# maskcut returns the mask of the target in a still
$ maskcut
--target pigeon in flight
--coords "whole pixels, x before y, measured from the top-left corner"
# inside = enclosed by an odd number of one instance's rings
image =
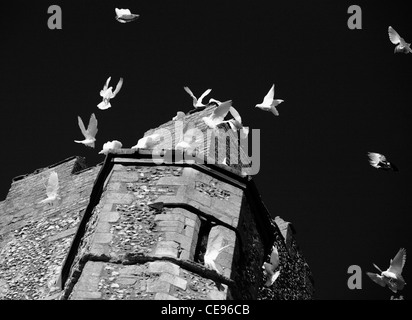
[[[95,113],[93,113],[90,118],[87,130],[86,130],[83,122],[81,118],[78,116],[78,123],[82,133],[85,138],[85,139],[81,141],[77,140],[74,140],[74,142],[79,143],[81,143],[89,147],[90,147],[94,148],[96,139],[95,138],[96,135],[98,131],[97,126],[97,120],[94,114]]]
[[[99,154],[103,154],[107,155],[111,150],[119,149],[122,148],[122,144],[120,141],[114,140],[113,141],[109,141],[105,143],[104,144],[102,149],[99,153]]]
[[[397,167],[393,164],[387,160],[385,156],[381,154],[373,152],[368,152],[369,161],[370,165],[378,169],[381,169],[386,171],[390,170],[395,171],[399,171]]]
[[[233,117],[233,119],[228,120],[228,122],[232,130],[236,132],[237,130],[241,130],[241,136],[242,138],[246,138],[248,135],[249,131],[249,127],[244,127],[242,123],[242,120],[240,115],[234,107],[230,107],[229,111]]]
[[[136,145],[131,147],[133,149],[151,149],[160,142],[161,138],[161,135],[159,134],[151,134],[153,135],[146,136],[139,139],[137,144]]]
[[[260,108],[261,110],[268,111],[272,112],[275,116],[278,116],[279,114],[276,108],[276,106],[285,101],[281,99],[274,99],[274,83],[271,88],[267,94],[264,98],[262,103],[255,106],[256,107]]]
[[[216,107],[211,115],[207,117],[202,118],[208,127],[214,129],[220,124],[229,121],[224,121],[224,119],[228,113],[232,105],[232,102],[233,101],[229,100],[222,103],[217,107]]]
[[[262,268],[265,269],[266,273],[268,277],[265,286],[269,287],[270,286],[274,283],[280,274],[279,270],[275,272],[276,269],[279,265],[279,257],[277,248],[274,246],[272,246],[272,250],[270,258],[270,263],[264,262]]]
[[[115,15],[116,20],[122,23],[126,23],[131,22],[138,19],[140,15],[136,14],[132,14],[130,10],[128,9],[121,9],[115,8],[116,17]]]
[[[59,187],[58,176],[57,172],[53,171],[50,175],[48,181],[48,183],[46,187],[46,192],[47,198],[39,202],[39,204],[47,203],[48,204],[52,206],[55,206],[60,198],[57,192],[58,192]]]
[[[393,260],[391,258],[389,267],[386,271],[382,271],[377,265],[373,264],[376,269],[381,273],[379,274],[367,272],[367,274],[371,279],[373,281],[383,287],[387,285],[390,290],[396,294],[398,290],[402,290],[406,284],[401,274],[406,261],[406,250],[402,247],[398,252]]]
[[[208,89],[197,99],[189,88],[190,87],[185,86],[184,89],[192,98],[193,100],[193,104],[194,108],[196,108],[205,107],[206,105],[202,103],[203,98],[210,93],[212,89]]]
[[[411,44],[406,42],[390,25],[388,28],[388,30],[389,38],[392,43],[397,45],[394,50],[395,53],[402,52],[406,54],[407,54],[410,52],[412,52],[412,50],[410,47]]]
[[[100,110],[105,110],[111,107],[110,100],[114,98],[120,90],[122,86],[123,82],[123,78],[120,78],[119,82],[117,84],[114,92],[112,92],[113,87],[109,87],[109,83],[111,79],[111,77],[109,77],[106,82],[102,90],[100,92],[100,96],[104,99],[97,106]]]
[[[221,273],[218,269],[215,263],[216,260],[221,251],[230,246],[231,245],[227,245],[223,247],[219,247],[220,243],[221,242],[215,242],[210,246],[208,246],[206,252],[204,256],[204,265],[208,268],[214,270],[218,273],[220,274]]]

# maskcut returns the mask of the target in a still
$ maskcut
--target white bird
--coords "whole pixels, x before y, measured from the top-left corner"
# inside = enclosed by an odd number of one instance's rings
[[[285,101],[281,99],[274,99],[274,83],[271,88],[264,98],[262,103],[255,106],[256,107],[260,108],[261,110],[268,111],[272,112],[275,116],[278,116],[279,114],[276,108],[276,106]]]
[[[120,141],[114,140],[113,141],[109,141],[105,143],[104,144],[101,151],[100,150],[99,154],[103,154],[107,155],[111,150],[119,149],[122,148],[122,144]]]
[[[231,99],[222,103],[214,109],[213,113],[210,116],[201,118],[203,119],[203,120],[209,128],[215,129],[218,125],[228,121],[224,121],[224,119],[230,110],[232,103]]]
[[[208,104],[209,105],[214,104],[218,106],[219,105],[223,102],[220,101],[212,98],[210,98]]]
[[[177,140],[178,140],[175,147],[176,150],[180,149],[184,151],[190,149],[194,150],[201,142],[202,144],[203,135],[199,135],[200,131],[196,130],[195,126],[193,122],[188,122],[183,129],[183,135],[177,136]]]
[[[139,15],[137,14],[132,14],[130,10],[128,9],[121,9],[115,8],[116,17],[115,15],[116,20],[122,23],[132,22],[133,21],[139,18]]]
[[[217,258],[221,251],[230,246],[231,245],[227,245],[223,247],[220,247],[220,242],[215,242],[210,246],[208,246],[206,252],[204,256],[204,265],[208,268],[214,270],[218,273],[220,274],[221,273],[218,269],[215,263]]]
[[[175,117],[172,118],[173,121],[177,121],[181,120],[185,117],[185,113],[181,111],[178,111]]]
[[[48,181],[48,183],[46,187],[46,192],[47,198],[39,202],[39,204],[46,203],[52,206],[56,205],[58,201],[60,198],[58,194],[59,185],[57,172],[53,171],[50,175]]]
[[[87,130],[86,130],[83,122],[79,115],[78,118],[78,123],[82,133],[85,138],[85,139],[81,141],[78,140],[74,140],[74,142],[79,143],[81,143],[89,147],[90,147],[94,148],[96,139],[95,137],[98,131],[97,126],[97,120],[94,114],[95,113],[93,113],[90,118]]]
[[[151,149],[161,141],[161,137],[163,137],[159,134],[151,134],[153,135],[146,136],[139,139],[137,144],[136,145],[131,147],[133,149]]]
[[[212,89],[208,89],[198,98],[196,98],[192,92],[189,88],[190,87],[185,86],[184,89],[192,98],[193,100],[193,105],[195,108],[204,107],[205,105],[202,101],[204,97],[210,93]]]
[[[385,170],[399,171],[397,167],[392,163],[388,161],[387,160],[385,156],[379,153],[372,152],[368,152],[369,161],[370,165],[374,167],[375,168]]]
[[[111,105],[110,100],[114,98],[117,95],[121,88],[123,83],[123,78],[120,78],[119,82],[117,84],[114,92],[111,90],[114,89],[110,86],[109,88],[109,83],[111,79],[111,77],[109,77],[106,82],[103,88],[100,92],[100,96],[104,99],[97,106],[100,110],[105,110],[111,107]]]
[[[392,43],[397,45],[394,50],[395,53],[399,52],[403,52],[406,54],[408,54],[410,52],[412,52],[412,50],[410,47],[411,43],[407,43],[390,25],[388,28],[388,30],[389,38]]]
[[[229,111],[233,117],[233,119],[228,120],[228,122],[232,130],[235,131],[240,130],[242,138],[244,138],[248,136],[249,131],[249,127],[244,127],[242,123],[242,120],[240,115],[234,107],[230,107]]]
[[[406,284],[402,276],[402,271],[406,261],[406,251],[404,248],[400,248],[400,249],[393,260],[391,258],[389,267],[386,271],[382,271],[377,265],[373,264],[376,269],[381,273],[379,274],[367,272],[367,274],[371,279],[373,281],[383,287],[387,285],[390,290],[396,294],[398,290],[402,290]]]
[[[262,268],[264,268],[268,277],[265,286],[269,287],[270,286],[274,283],[280,274],[279,270],[275,272],[276,269],[279,265],[279,256],[277,248],[274,246],[272,246],[272,250],[270,258],[270,263],[264,262]]]

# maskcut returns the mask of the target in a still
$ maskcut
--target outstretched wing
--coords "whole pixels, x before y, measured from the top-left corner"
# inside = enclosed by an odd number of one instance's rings
[[[366,274],[368,275],[371,280],[383,287],[385,287],[386,283],[385,282],[381,277],[380,275],[373,273],[367,272]]]
[[[112,95],[112,98],[114,98],[120,90],[122,86],[123,82],[123,78],[120,78],[120,79],[116,86],[115,90]]]
[[[272,102],[274,98],[274,83],[271,88],[264,98],[263,103],[264,104],[269,104],[269,106]]]
[[[210,93],[212,89],[208,89],[206,90],[205,91],[199,98],[198,101],[200,103],[202,103],[203,98]]]
[[[58,177],[58,176],[57,172],[53,171],[50,175],[49,177],[48,184],[46,188],[46,193],[49,198],[51,197],[55,197],[57,196],[57,192],[59,188]]]
[[[372,152],[368,152],[369,161],[372,166],[376,167],[379,163],[380,162],[386,161],[386,157],[383,155],[378,153]]]
[[[392,272],[396,274],[396,275],[400,275],[405,264],[406,260],[406,251],[404,248],[400,248],[400,249],[393,260],[391,260],[390,266],[388,270],[390,272]]]
[[[397,32],[390,26],[388,28],[388,32],[390,41],[394,44],[399,44],[401,42],[401,38]]]
[[[278,267],[279,263],[279,256],[277,248],[274,246],[273,245],[270,258],[270,262],[273,266],[274,270],[275,269]]]
[[[240,124],[242,124],[242,120],[240,115],[235,108],[231,106],[229,109],[229,111],[235,120]]]
[[[97,126],[97,120],[94,113],[93,113],[90,118],[87,131],[88,135],[94,138],[96,135],[98,131]]]
[[[182,88],[184,88],[184,89],[192,98],[197,100],[197,99],[194,95],[192,91],[191,91],[189,87],[186,86]]]
[[[211,116],[212,116],[213,121],[221,122],[225,118],[231,107],[232,101],[233,100],[229,100],[222,103],[217,107],[216,108]]]
[[[79,115],[78,118],[78,124],[84,137],[87,138],[88,133],[87,132],[85,128],[84,124],[81,118],[80,117]]]
[[[111,77],[107,77],[109,78],[107,79],[105,84],[104,85],[103,89],[100,91],[100,95],[103,96],[107,89],[108,89],[109,83],[111,79]]]

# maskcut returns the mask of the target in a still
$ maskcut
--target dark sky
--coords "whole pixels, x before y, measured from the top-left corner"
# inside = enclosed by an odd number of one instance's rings
[[[187,84],[197,96],[209,87],[213,89],[209,97],[223,101],[232,99],[245,124],[261,131],[261,169],[254,179],[270,212],[292,222],[297,230],[297,240],[314,274],[317,299],[389,299],[392,294],[389,289],[380,287],[367,278],[365,271],[373,271],[373,261],[385,270],[400,247],[412,248],[410,232],[412,208],[411,130],[412,112],[409,96],[412,86],[412,54],[394,54],[387,32],[389,24],[408,41],[412,42],[412,22],[405,3],[360,1],[356,3],[345,1],[168,1],[100,1],[14,2],[2,7],[0,64],[2,153],[0,167],[0,199],[5,199],[12,178],[52,164],[74,155],[84,156],[89,166],[104,161],[104,156],[97,154],[105,141],[117,139],[127,148],[135,145],[144,132],[169,120],[180,110],[186,112],[191,109],[191,99],[182,88]],[[83,137],[76,121],[79,114],[86,123],[93,111],[99,121],[96,150],[72,142]],[[124,86],[107,111],[99,110],[96,106],[101,100],[99,93],[108,76],[112,77],[112,86],[123,76]],[[400,168],[398,173],[378,171],[368,165],[367,151],[383,153]],[[274,82],[275,97],[286,101],[278,107],[279,118],[253,107],[261,101]],[[349,290],[347,286],[349,265],[359,265],[363,271],[362,290]],[[49,30],[47,8],[53,4],[61,5],[63,26],[62,30]],[[348,6],[358,4],[362,10],[362,30],[350,30],[347,26]],[[114,7],[127,8],[141,15],[139,21],[122,25],[114,19]],[[403,274],[407,282],[412,280],[412,270],[407,261]],[[406,299],[411,297],[406,286],[402,293]]]

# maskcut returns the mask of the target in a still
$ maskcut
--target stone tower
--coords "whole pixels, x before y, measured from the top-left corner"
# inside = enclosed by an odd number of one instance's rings
[[[103,164],[86,169],[82,158],[74,157],[53,166],[14,180],[6,201],[0,202],[0,299],[136,299],[141,300],[230,299],[312,299],[314,290],[311,273],[296,242],[292,225],[278,217],[273,219],[264,205],[252,178],[243,170],[252,166],[242,143],[239,131],[234,131],[225,123],[219,131],[208,131],[202,119],[212,113],[215,106],[210,106],[146,132],[145,137],[154,137],[157,143],[146,149],[119,149],[108,154]],[[61,201],[56,207],[46,208],[38,203],[44,195],[43,178],[52,171],[58,172],[61,183]],[[263,262],[269,262],[272,245],[277,247],[280,259],[280,276],[272,286],[265,287],[266,275],[262,268]],[[198,147],[188,151],[174,150],[179,141],[189,141],[185,135],[189,127],[198,131]],[[204,265],[204,254],[214,248],[223,248],[216,257],[215,269]],[[157,152],[156,162],[153,156]]]

